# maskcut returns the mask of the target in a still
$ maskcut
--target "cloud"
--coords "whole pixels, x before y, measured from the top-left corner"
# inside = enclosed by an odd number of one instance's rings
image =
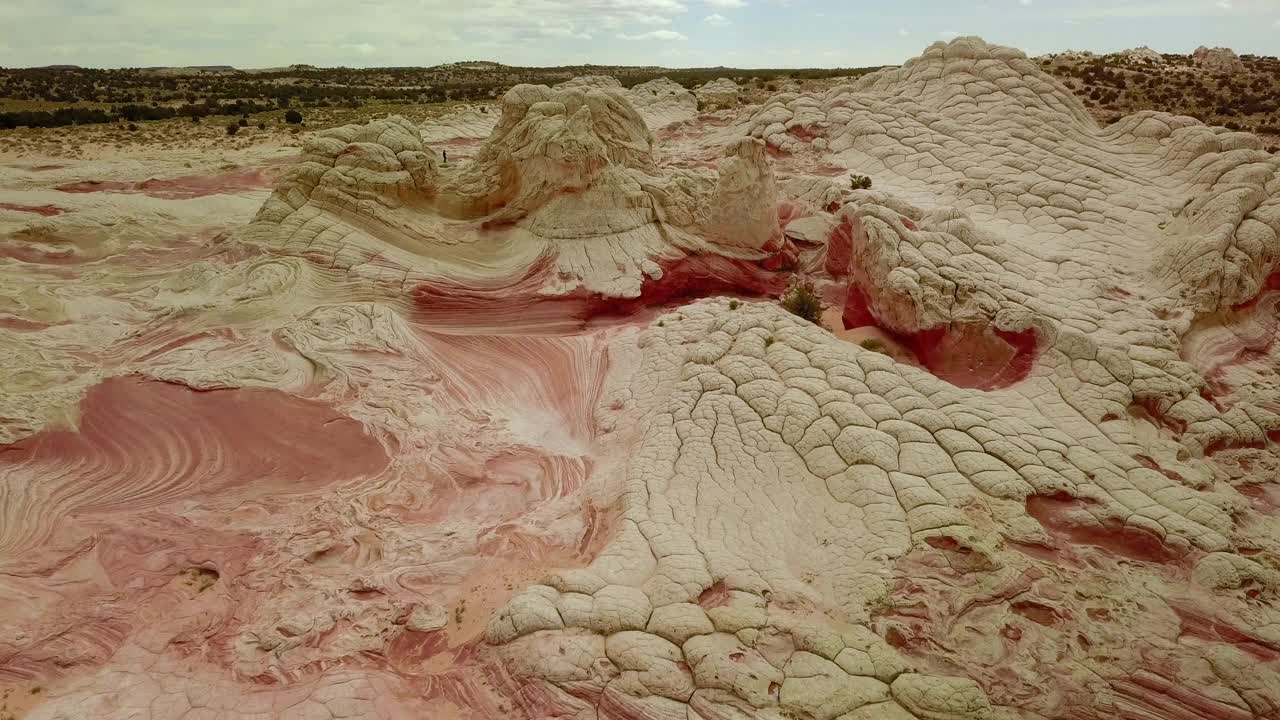
[[[275,0],[224,0],[201,9],[200,22],[191,22],[190,5],[170,0],[48,0],[38,3],[0,3],[0,27],[4,27],[0,66],[32,66],[66,63],[95,67],[224,64],[245,68],[282,66],[297,63],[358,66],[422,66],[468,59],[490,59],[512,64],[553,65],[580,62],[629,62],[643,59],[607,40],[619,33],[660,40],[680,38],[665,33],[648,37],[647,31],[667,28],[690,12],[691,0],[466,0],[462,11],[453,0],[377,0],[377,12],[370,12],[371,0]]]
[[[954,31],[944,31],[939,33],[939,37],[945,40],[951,40],[959,37],[961,33]]]
[[[1275,0],[1217,0],[1211,3],[1206,0],[1165,0],[1161,2],[1146,0],[1079,0],[1061,14],[1072,17],[1099,18],[1121,17],[1150,18],[1205,17],[1219,16],[1222,11],[1227,10],[1240,15],[1269,15],[1275,12]]]
[[[629,24],[658,25],[666,25],[671,23],[671,18],[659,15],[645,14],[636,14],[628,18]]]
[[[191,4],[169,0],[49,0],[0,3],[0,66],[14,67],[69,63],[93,67],[229,64],[248,69],[300,63],[352,67],[413,66],[482,59],[516,65],[651,64],[677,47],[686,52],[681,61],[711,66],[731,63],[804,68],[822,60],[821,50],[840,42],[841,14],[853,4],[845,0],[790,0],[790,7],[826,13],[828,18],[809,25],[784,23],[786,0],[466,0],[460,5],[454,0],[226,0],[203,5],[198,22],[192,22]],[[1280,15],[1276,0],[1232,0],[1229,15],[1210,0],[1107,0],[1035,1],[1026,10],[1014,0],[990,0],[988,13],[1012,10],[1043,17],[1061,31],[1070,30],[1071,45],[1098,47],[1115,18],[1166,18],[1182,26],[1151,26],[1148,41],[1173,46],[1200,30],[1195,18],[1251,18],[1223,30],[1234,34],[1213,43],[1234,45],[1239,52],[1275,53],[1267,31]],[[833,62],[852,65],[897,63],[904,57],[892,44],[853,43],[838,46],[842,52]],[[727,31],[746,26],[746,13],[759,13],[776,24],[760,42],[725,43]],[[886,18],[881,32],[902,42],[938,37],[938,31]],[[944,28],[966,26],[974,5],[935,13],[935,23]],[[1006,42],[1032,42],[1010,27]],[[714,15],[723,16],[732,24],[718,28]],[[617,35],[640,38],[638,42],[622,42]],[[698,42],[701,36],[723,42]]]
[[[721,27],[730,24],[728,19],[718,13],[714,13],[703,18],[705,23],[712,26]]]
[[[573,26],[558,26],[554,27],[542,26],[537,29],[538,33],[547,37],[583,40],[588,40],[592,39],[592,35],[586,32],[577,31]]]
[[[687,35],[671,30],[656,30],[634,35],[618,34],[617,38],[627,40],[652,40],[675,41],[683,41],[688,39]]]

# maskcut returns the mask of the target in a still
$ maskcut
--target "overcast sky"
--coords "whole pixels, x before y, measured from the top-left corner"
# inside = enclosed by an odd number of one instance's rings
[[[1280,0],[990,0],[984,3],[941,0],[278,0],[0,0],[0,67],[66,64],[100,67],[227,64],[245,68],[299,64],[363,66],[426,65],[465,60],[492,60],[515,65],[614,64],[763,67],[858,66],[901,63],[935,40],[970,34],[1036,54],[1071,49],[1112,51],[1143,44],[1164,52],[1188,52],[1198,45],[1229,46],[1242,53],[1280,55]]]

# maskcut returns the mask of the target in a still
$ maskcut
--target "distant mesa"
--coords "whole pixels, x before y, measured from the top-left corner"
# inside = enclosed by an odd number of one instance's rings
[[[450,66],[475,70],[488,71],[501,69],[505,67],[503,64],[492,61],[465,61],[463,62],[454,63]]]
[[[138,68],[143,71],[165,74],[218,73],[224,73],[241,72],[236,68],[229,65],[201,65],[199,66],[159,66]]]
[[[222,73],[241,72],[232,65],[198,65],[196,66],[149,66],[129,68],[141,72],[172,74],[215,73]],[[71,64],[54,64],[52,65],[40,66],[29,68],[37,70],[85,70],[82,66]]]

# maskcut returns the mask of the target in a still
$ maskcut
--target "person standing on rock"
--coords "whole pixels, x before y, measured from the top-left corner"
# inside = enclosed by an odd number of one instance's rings
[[[448,163],[447,150],[443,151],[442,150],[443,161],[443,165],[447,166]]]

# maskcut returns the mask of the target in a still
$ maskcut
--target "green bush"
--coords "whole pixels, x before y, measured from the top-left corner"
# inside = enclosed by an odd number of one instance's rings
[[[295,125],[303,123],[303,117],[299,111],[290,109],[286,112],[284,118],[286,123]]]
[[[239,124],[235,122],[230,122],[226,127],[226,132],[228,136],[232,136],[236,135],[240,128]]]
[[[852,190],[869,189],[872,187],[872,181],[870,177],[864,175],[854,174],[850,176]]]
[[[238,122],[238,126],[241,127],[248,127],[248,120],[242,117]]]
[[[864,338],[859,344],[863,348],[867,350],[883,354],[888,354],[888,349],[884,342],[877,338]]]
[[[814,286],[812,280],[798,277],[794,279],[780,301],[781,306],[790,313],[821,327],[823,327],[821,316],[826,308]]]

